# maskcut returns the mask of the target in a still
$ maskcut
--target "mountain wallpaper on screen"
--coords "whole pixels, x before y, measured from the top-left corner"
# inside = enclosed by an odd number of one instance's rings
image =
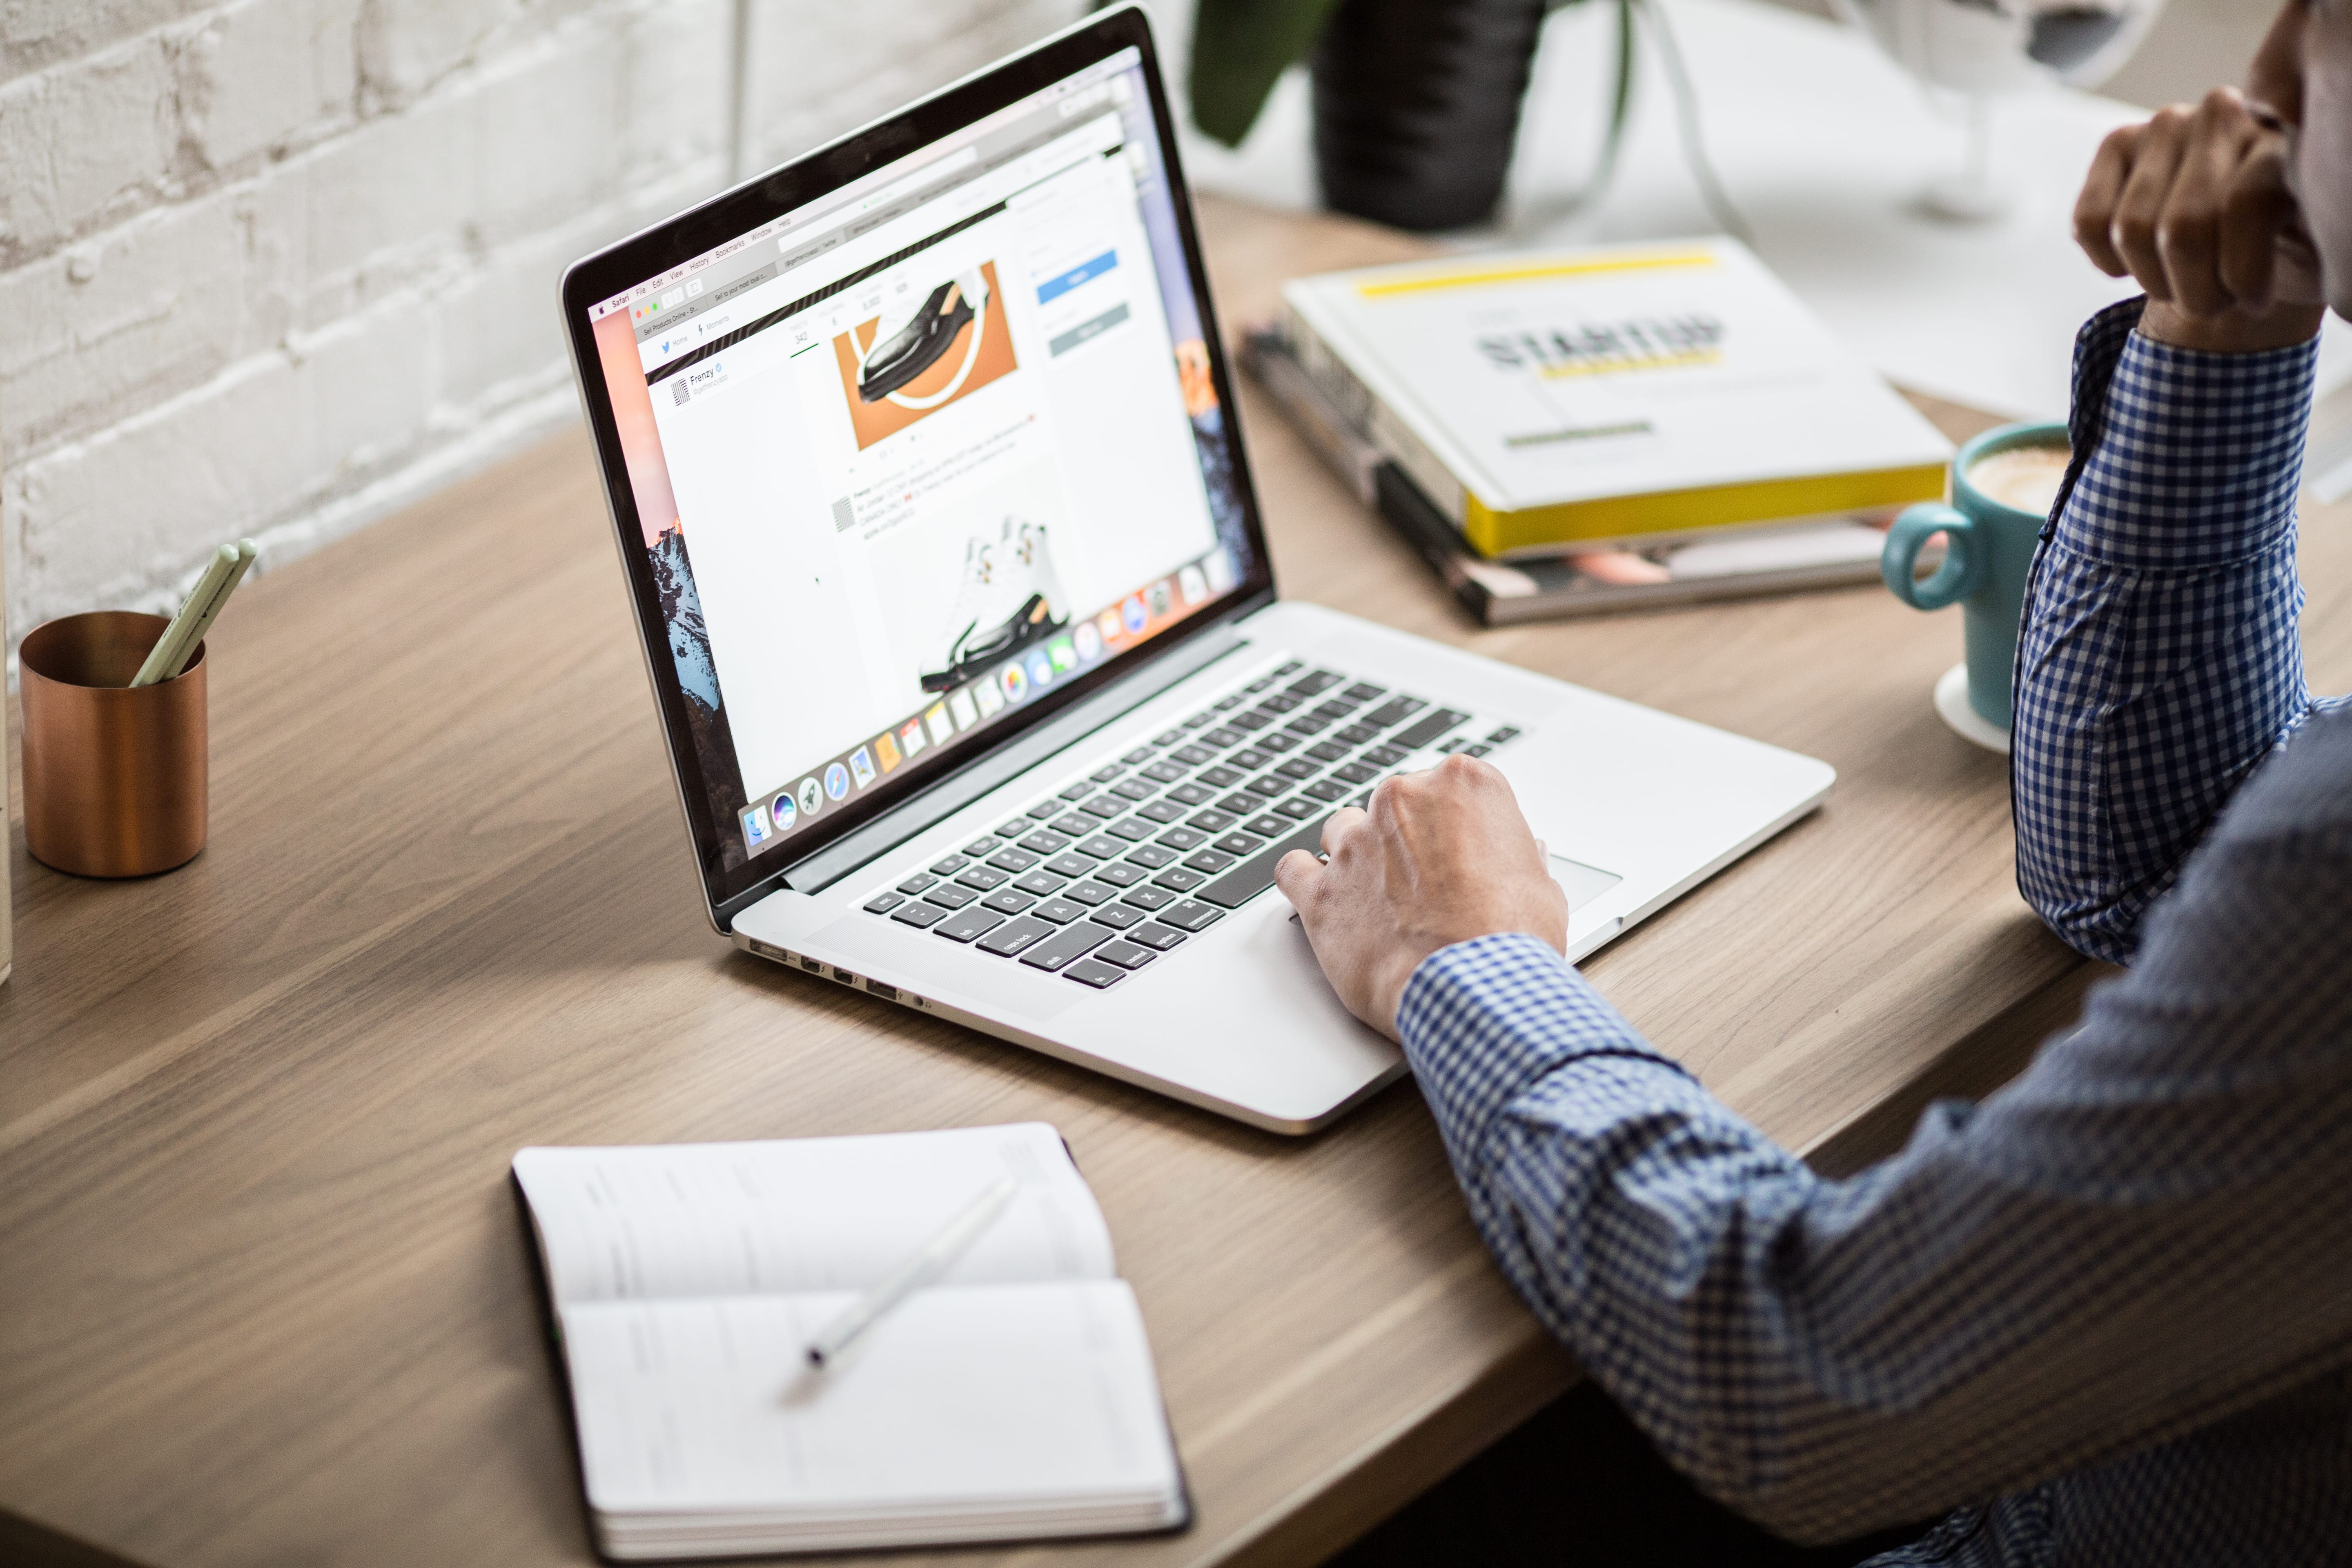
[[[703,614],[681,530],[674,525],[663,531],[649,552],[659,604],[687,710],[697,760],[720,827],[719,837],[722,867],[732,868],[747,859],[740,835],[732,825],[747,804]]]

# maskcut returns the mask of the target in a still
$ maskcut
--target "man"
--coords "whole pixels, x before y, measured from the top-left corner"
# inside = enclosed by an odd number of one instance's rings
[[[2093,994],[2079,1031],[2049,1043],[2023,1078],[1980,1105],[1932,1107],[1901,1154],[1847,1182],[1822,1181],[1735,1116],[1643,1040],[1561,960],[1567,908],[1499,773],[1465,758],[1388,784],[1280,870],[1328,977],[1358,1016],[1401,1038],[1440,1124],[1473,1216],[1513,1285],[1671,1461],[1706,1491],[1790,1539],[1827,1542],[1910,1519],[1942,1521],[1874,1563],[2319,1563],[2352,1560],[2352,717],[2307,698],[2299,657],[2293,510],[2322,303],[2352,314],[2352,0],[2290,0],[2258,55],[2247,99],[2227,90],[2114,135],[2100,151],[2077,209],[2077,237],[2096,263],[2147,290],[2086,325],[2077,349],[2074,468],[2034,566],[2019,660],[2013,783],[2021,889],[2070,943],[2133,970]]]

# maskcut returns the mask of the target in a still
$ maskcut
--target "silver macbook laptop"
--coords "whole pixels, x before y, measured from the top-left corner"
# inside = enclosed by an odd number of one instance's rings
[[[1570,894],[1571,957],[1593,950],[1812,808],[1832,782],[1827,765],[1276,595],[1147,19],[1132,5],[1107,12],[856,133],[574,265],[562,283],[564,316],[696,859],[715,927],[750,952],[1281,1132],[1311,1131],[1403,1072],[1400,1052],[1339,1006],[1272,878],[1275,862],[1384,777],[1466,750],[1507,773]]]

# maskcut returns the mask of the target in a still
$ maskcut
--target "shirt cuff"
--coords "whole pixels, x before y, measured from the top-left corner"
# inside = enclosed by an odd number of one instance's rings
[[[2076,470],[2054,524],[2054,541],[2083,558],[2124,569],[2204,569],[2241,560],[2278,544],[2292,531],[2317,351],[2316,341],[2259,353],[2224,353],[2182,348],[2148,339],[2103,312],[2105,332],[2085,332],[2077,365]],[[2084,361],[2114,354],[2105,385],[2094,388],[2098,366]],[[2095,416],[2083,418],[2086,400]]]
[[[1637,1056],[1688,1079],[1682,1068],[1659,1053],[1555,951],[1534,936],[1507,932],[1457,943],[1425,957],[1406,984],[1397,1016],[1398,1032],[1420,1084],[1456,1149],[1475,1148],[1504,1108],[1547,1075],[1580,1057]]]

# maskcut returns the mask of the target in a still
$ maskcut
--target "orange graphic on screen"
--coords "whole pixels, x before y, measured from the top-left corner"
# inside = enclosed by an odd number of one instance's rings
[[[992,260],[938,282],[919,297],[835,337],[834,345],[858,449],[867,447],[1018,368]]]

